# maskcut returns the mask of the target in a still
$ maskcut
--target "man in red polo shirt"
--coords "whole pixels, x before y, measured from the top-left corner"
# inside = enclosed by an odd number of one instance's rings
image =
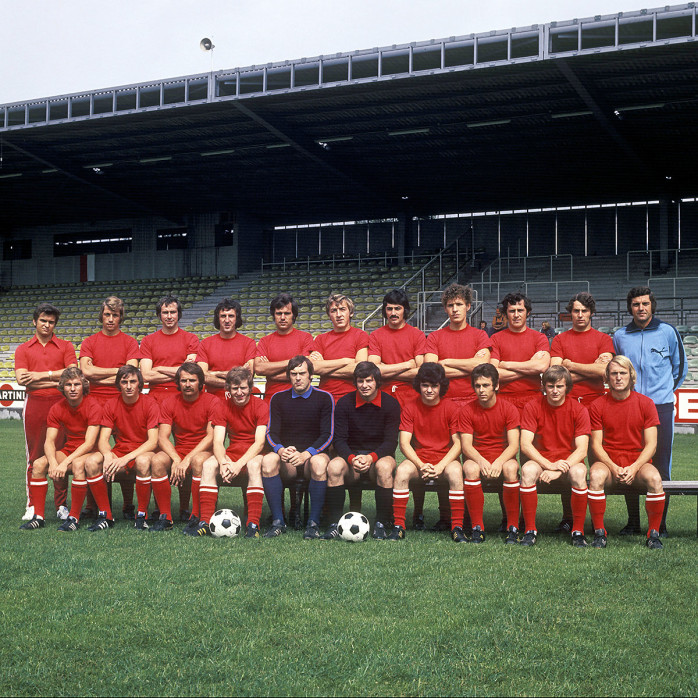
[[[256,348],[255,340],[236,331],[243,325],[242,307],[238,301],[228,298],[223,298],[218,304],[214,310],[213,318],[214,326],[219,332],[202,340],[199,346],[196,361],[205,373],[205,383],[207,392],[214,394],[221,399],[225,399],[225,382],[227,374],[231,368],[238,366],[244,366],[253,371]]]
[[[103,407],[102,424],[98,444],[99,451],[88,457],[85,465],[88,483],[95,498],[99,510],[97,520],[90,530],[94,531],[110,529],[114,524],[105,482],[119,481],[124,478],[135,479],[137,503],[135,527],[138,531],[148,529],[146,520],[151,491],[151,461],[157,446],[158,438],[159,408],[157,402],[149,395],[142,395],[144,381],[140,369],[127,364],[118,370],[115,380],[121,395],[108,401]],[[112,435],[114,439],[113,449],[110,442]]]
[[[441,301],[449,320],[448,326],[430,333],[426,340],[425,362],[437,362],[444,366],[449,382],[449,398],[460,405],[470,401],[475,398],[470,379],[470,375],[474,367],[480,364],[490,362],[490,339],[487,333],[468,324],[467,316],[472,303],[472,291],[470,287],[453,283],[442,293]],[[433,528],[437,530],[450,530],[448,503],[444,498],[444,490],[439,490],[439,503],[440,519]],[[466,511],[465,529],[470,529]]]
[[[548,339],[541,333],[528,327],[526,323],[532,310],[531,301],[522,293],[510,293],[501,301],[508,321],[508,326],[491,336],[491,363],[498,369],[500,387],[499,394],[520,409],[531,399],[540,393],[540,376],[550,365],[550,345]]]
[[[309,356],[313,349],[313,340],[311,335],[294,327],[299,311],[298,305],[291,295],[286,293],[281,293],[271,300],[270,307],[270,314],[276,326],[276,330],[262,338],[258,343],[254,363],[255,374],[266,377],[264,399],[267,403],[275,393],[289,389],[291,385],[286,376],[286,369],[289,360],[298,355]]]
[[[485,541],[485,531],[483,519],[484,499],[481,478],[503,478],[503,502],[506,514],[507,537],[504,543],[513,544],[517,542],[519,510],[519,486],[517,454],[520,440],[520,412],[508,401],[498,398],[499,378],[497,369],[491,364],[480,364],[473,369],[470,378],[476,398],[462,408],[459,417],[460,440],[464,457],[463,469],[465,498],[471,521],[472,533],[469,542],[477,544]]]
[[[197,527],[183,531],[192,536],[204,536],[210,533],[208,525],[215,510],[218,496],[218,476],[224,484],[240,485],[246,493],[247,505],[246,538],[259,538],[260,523],[264,494],[261,469],[262,455],[266,441],[266,431],[269,415],[269,408],[265,402],[253,396],[253,373],[248,367],[234,367],[227,373],[226,386],[230,396],[219,409],[214,419],[213,456],[204,462],[200,493],[200,521]],[[230,439],[227,450],[225,445],[226,436]]]
[[[151,486],[160,515],[158,521],[151,527],[151,531],[170,531],[173,527],[171,508],[171,485],[182,487],[188,479],[191,483],[193,506],[187,528],[194,528],[199,522],[199,490],[203,462],[212,455],[213,433],[213,422],[221,401],[215,396],[204,391],[205,376],[202,368],[194,362],[184,362],[174,376],[179,393],[168,396],[160,406],[160,419],[158,440],[159,450],[151,460]],[[174,435],[174,446],[169,440]]]
[[[329,392],[336,402],[343,396],[354,391],[353,375],[356,364],[368,358],[368,333],[351,325],[354,312],[354,302],[344,294],[334,293],[327,299],[325,309],[332,323],[333,329],[314,338],[313,350],[310,356],[316,374],[320,376],[319,388]]]
[[[576,400],[567,398],[573,387],[572,375],[564,366],[557,365],[549,368],[543,375],[541,381],[544,394],[528,402],[522,413],[521,449],[522,459],[520,496],[525,525],[525,533],[519,544],[526,546],[533,546],[538,538],[535,520],[537,505],[537,481],[550,482],[562,478],[568,480],[571,486],[571,505],[572,511],[571,542],[574,547],[587,547],[584,535],[584,523],[587,505],[587,468],[584,460],[587,454],[590,430],[588,410]]]
[[[379,366],[382,378],[382,390],[396,398],[402,408],[414,398],[412,383],[419,367],[423,364],[426,347],[426,338],[419,329],[407,323],[407,319],[410,313],[410,303],[407,295],[403,289],[393,289],[384,296],[382,306],[382,314],[387,323],[369,335],[368,360]],[[413,527],[418,531],[426,528],[423,515],[424,493],[423,489],[416,489],[414,495]]]
[[[44,449],[46,454],[34,462],[30,487],[35,510],[34,517],[19,528],[26,530],[33,530],[44,527],[45,503],[48,486],[47,476],[55,481],[67,478],[68,474],[73,474],[71,490],[71,509],[69,515],[57,530],[65,532],[72,532],[78,530],[80,514],[87,490],[88,483],[85,478],[85,461],[95,447],[99,433],[102,411],[98,401],[89,396],[90,384],[77,367],[69,367],[62,371],[57,388],[65,398],[52,406],[47,417],[47,432]],[[65,435],[65,443],[58,450],[57,445],[59,431]]]
[[[79,365],[84,375],[90,382],[90,395],[99,401],[101,405],[120,394],[115,382],[115,377],[119,368],[124,365],[138,366],[139,349],[137,340],[121,331],[121,326],[125,316],[124,302],[116,296],[109,296],[103,301],[100,312],[102,327],[100,331],[84,339],[80,347]],[[130,481],[124,480],[120,484],[122,490],[124,518],[133,519],[134,514],[133,499],[133,487]],[[88,508],[95,505],[92,501],[88,501]]]
[[[517,292],[506,295],[501,304],[507,319],[507,327],[491,336],[491,363],[498,369],[500,386],[499,395],[509,401],[520,410],[531,399],[539,395],[540,387],[540,376],[550,365],[550,343],[545,335],[527,326],[527,319],[533,310],[528,296]],[[499,530],[506,530],[504,519],[506,515],[502,504],[503,520]]]
[[[168,395],[177,392],[174,376],[183,362],[195,361],[199,345],[198,336],[180,328],[179,324],[182,314],[181,302],[174,296],[165,296],[156,304],[156,314],[161,322],[161,329],[143,338],[140,345],[140,367],[145,381],[149,386],[149,395],[161,404]],[[188,483],[179,490],[180,501],[179,506],[180,520],[187,520],[189,516],[190,487]]]
[[[34,514],[29,485],[32,475],[32,463],[44,455],[44,444],[46,436],[46,419],[51,406],[63,398],[56,388],[64,367],[77,366],[75,349],[72,343],[57,338],[54,331],[61,313],[55,306],[48,303],[40,303],[33,313],[34,337],[28,341],[18,346],[15,352],[15,374],[17,383],[24,386],[26,394],[23,415],[27,459],[26,472],[26,480],[27,503],[23,520],[31,520]],[[67,482],[64,478],[54,481],[54,501],[59,518],[64,519],[68,516],[67,501]]]
[[[654,402],[649,398],[635,391],[636,373],[631,361],[625,356],[617,355],[606,365],[606,379],[610,392],[591,403],[591,441],[593,461],[590,471],[588,494],[589,509],[595,534],[592,546],[596,548],[605,548],[607,544],[607,532],[604,526],[604,517],[606,505],[604,487],[616,482],[641,488],[647,492],[645,507],[648,518],[647,547],[660,550],[663,546],[659,536],[659,529],[664,509],[665,497],[660,473],[652,463],[657,444],[657,430],[659,419]]]
[[[613,343],[610,336],[593,328],[591,322],[596,307],[594,298],[590,293],[582,292],[572,297],[566,307],[572,318],[572,328],[555,336],[551,345],[551,366],[561,365],[569,370],[574,385],[567,398],[576,400],[588,408],[594,400],[604,394],[604,374],[606,365],[614,354]],[[569,499],[565,495],[561,495],[563,507],[563,518],[555,530],[559,533],[572,533],[572,512]]]
[[[448,326],[430,333],[426,341],[425,361],[439,363],[445,367],[446,376],[450,379],[449,388],[449,398],[460,403],[471,402],[475,396],[470,379],[471,372],[477,365],[490,362],[490,339],[486,332],[469,325],[467,317],[472,303],[472,290],[467,286],[452,284],[442,294],[441,301],[449,320]]]
[[[401,450],[406,459],[396,468],[393,485],[393,513],[395,526],[387,540],[401,540],[405,538],[405,515],[410,485],[418,489],[421,483],[434,480],[449,488],[449,500],[451,512],[451,536],[454,542],[467,542],[462,527],[465,506],[463,488],[463,478],[460,460],[461,447],[458,430],[458,409],[456,404],[445,397],[449,383],[442,365],[430,362],[421,364],[413,383],[413,388],[419,395],[404,406],[401,416],[399,440]]]

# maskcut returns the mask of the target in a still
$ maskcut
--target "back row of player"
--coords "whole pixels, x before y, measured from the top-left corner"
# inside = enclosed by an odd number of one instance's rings
[[[662,417],[685,373],[682,345],[673,328],[653,317],[656,304],[649,288],[635,288],[628,295],[628,309],[634,320],[612,340],[590,326],[596,303],[588,293],[576,294],[567,307],[573,318],[573,329],[554,338],[552,348],[542,334],[526,327],[532,304],[523,294],[510,294],[501,301],[509,326],[491,337],[466,322],[471,301],[470,288],[454,285],[445,290],[442,300],[450,325],[426,337],[406,322],[410,309],[408,298],[400,289],[389,292],[383,300],[383,314],[387,324],[369,335],[351,325],[354,304],[345,295],[333,294],[325,306],[334,328],[316,338],[294,327],[299,308],[291,296],[282,293],[273,299],[269,308],[277,329],[258,343],[236,332],[244,319],[238,302],[225,298],[214,310],[214,324],[219,333],[202,340],[178,327],[182,308],[176,297],[163,297],[155,309],[163,328],[143,339],[140,346],[119,329],[124,316],[123,303],[116,297],[107,298],[101,309],[102,330],[81,343],[80,366],[92,384],[92,394],[102,399],[115,395],[114,376],[121,365],[138,363],[152,394],[159,401],[175,389],[173,376],[183,361],[196,360],[205,372],[207,391],[222,394],[225,376],[230,366],[246,366],[267,379],[265,399],[290,386],[285,380],[288,359],[295,355],[310,355],[323,388],[338,398],[352,390],[352,373],[357,362],[368,359],[379,366],[386,391],[391,392],[402,405],[412,393],[411,383],[423,361],[440,363],[451,382],[449,397],[462,402],[474,398],[469,376],[475,366],[488,361],[498,368],[501,394],[520,408],[539,392],[539,376],[551,364],[561,364],[570,370],[574,384],[571,396],[587,405],[603,392],[603,372],[614,351],[628,354],[639,372],[639,392],[661,391],[661,395],[651,395],[661,414],[659,467],[663,477],[670,477],[671,438],[662,439],[662,431],[672,434],[671,408],[668,420]],[[51,404],[61,397],[54,389],[62,368],[75,363],[74,347],[52,334],[60,312],[45,303],[35,313],[36,337],[19,347],[16,354],[17,381],[28,389],[24,415],[28,449],[28,471],[42,450],[46,415]],[[630,514],[628,532],[638,532],[639,514]],[[420,501],[415,502],[415,526],[424,525]],[[572,515],[567,502],[562,525],[569,531]],[[441,524],[447,527],[447,502],[441,502]],[[65,503],[65,493],[57,491],[56,507]],[[187,493],[179,509],[186,510]]]

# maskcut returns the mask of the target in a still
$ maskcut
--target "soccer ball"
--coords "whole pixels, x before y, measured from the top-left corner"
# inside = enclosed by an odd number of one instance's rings
[[[343,540],[351,542],[357,542],[366,540],[370,530],[370,525],[368,520],[363,514],[355,512],[350,512],[343,515],[338,522],[338,529],[339,535]]]
[[[229,509],[219,509],[212,516],[209,523],[209,528],[212,536],[217,538],[226,537],[236,537],[240,532],[242,525],[240,518],[236,513]]]

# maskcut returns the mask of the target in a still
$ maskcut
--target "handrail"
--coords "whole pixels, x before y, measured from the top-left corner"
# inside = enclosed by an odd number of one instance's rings
[[[397,262],[399,258],[397,254],[388,254],[386,250],[382,256],[363,256],[359,253],[356,257],[346,257],[342,255],[334,255],[326,257],[311,259],[310,255],[303,259],[295,258],[287,261],[285,256],[282,261],[265,262],[262,258],[261,265],[262,274],[265,270],[265,267],[274,267],[281,266],[285,272],[287,267],[305,267],[309,272],[311,265],[326,265],[331,262],[333,270],[337,264],[348,264],[356,262],[361,270],[361,264],[369,262],[382,262],[384,266],[388,266],[388,262]],[[415,259],[426,258],[430,258],[431,254],[417,253],[413,250],[409,256],[404,259],[411,259],[410,263],[414,264]]]
[[[424,332],[428,331],[427,312],[428,305],[435,305],[442,306],[440,298],[437,300],[428,301],[427,297],[440,293],[439,289],[421,291],[418,295],[417,327]],[[483,302],[477,298],[477,290],[473,290],[473,295],[470,310],[468,314],[468,322],[472,325],[476,317],[478,322],[482,317]],[[448,315],[436,329],[441,329],[449,323]]]
[[[528,274],[528,263],[532,260],[540,259],[549,260],[550,281],[553,282],[555,273],[553,267],[555,261],[564,258],[569,258],[569,280],[572,281],[574,277],[574,255],[568,253],[553,255],[535,255],[498,257],[481,272],[481,283],[485,283],[485,275],[489,273],[489,283],[502,282],[502,265],[504,261],[509,268],[512,260],[523,260],[523,280],[526,281]],[[497,267],[498,275],[497,281],[492,281],[492,270]]]
[[[679,253],[690,253],[688,252],[698,253],[698,248],[669,248],[671,249],[659,250],[655,249],[649,250],[629,250],[626,254],[626,280],[630,281],[630,263],[631,255],[649,255],[649,267],[648,276],[652,278],[653,272],[653,257],[657,254],[668,254],[673,253],[674,259],[674,273],[668,276],[679,277]]]
[[[492,285],[496,287],[495,297],[499,300],[502,296],[501,288],[505,286],[506,292],[511,292],[515,289],[529,296],[529,288],[537,286],[555,286],[555,298],[545,299],[532,299],[547,302],[545,301],[560,303],[560,286],[564,284],[575,284],[576,293],[585,289],[588,293],[590,289],[590,282],[587,280],[577,280],[555,281],[532,282],[523,280],[510,280],[512,281],[482,282],[477,282],[471,283],[473,290],[481,286],[481,295],[485,296],[485,285],[489,286],[488,294],[492,294]],[[569,298],[564,298],[566,304]]]
[[[455,275],[457,279],[460,267],[460,240],[468,234],[467,232],[462,234],[446,247],[433,257],[408,279],[397,288],[405,290],[410,283],[419,277],[421,282],[421,287],[417,294],[425,291],[425,275],[428,268],[437,261],[439,265],[439,288],[444,284],[444,267],[443,263],[445,255],[455,251],[455,260],[456,264]],[[382,310],[382,303],[378,307],[371,312],[362,322],[362,329],[365,329],[366,323],[378,312]],[[474,255],[470,255],[470,261],[474,259]],[[418,304],[415,313],[419,311],[419,302]]]

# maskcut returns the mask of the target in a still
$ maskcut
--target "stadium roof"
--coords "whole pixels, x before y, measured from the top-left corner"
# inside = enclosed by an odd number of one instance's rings
[[[694,175],[698,138],[698,70],[695,4],[547,24],[216,72],[0,106],[0,187],[3,235],[15,227],[158,214],[175,221],[192,212],[244,210],[272,225],[467,211],[490,211],[697,195]]]

